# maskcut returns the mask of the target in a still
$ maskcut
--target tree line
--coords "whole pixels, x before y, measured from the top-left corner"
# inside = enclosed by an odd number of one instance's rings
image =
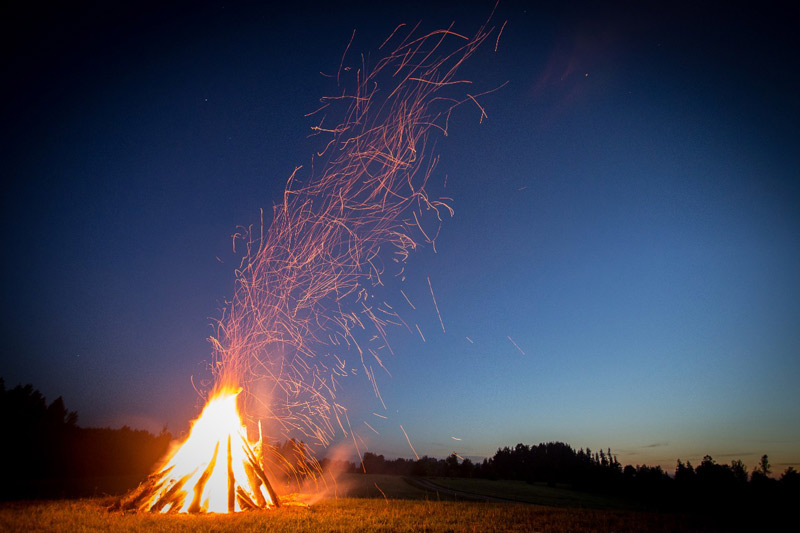
[[[566,443],[549,442],[536,445],[517,444],[513,447],[500,447],[493,456],[477,463],[452,453],[447,459],[437,459],[425,456],[417,460],[401,459],[388,460],[382,455],[365,452],[358,468],[353,464],[352,470],[369,473],[415,476],[470,477],[477,478],[511,480],[538,483],[637,499],[660,508],[674,507],[713,511],[738,505],[759,502],[775,505],[796,501],[800,496],[800,473],[790,466],[778,477],[772,477],[772,469],[767,455],[763,455],[758,465],[750,472],[741,460],[734,460],[729,464],[720,464],[707,454],[696,468],[688,461],[677,460],[675,473],[671,475],[659,466],[637,465],[622,466],[610,449],[593,452],[590,448],[576,450]]]
[[[61,396],[48,404],[44,396],[30,384],[6,389],[4,380],[0,377],[0,426],[3,432],[2,447],[4,462],[2,480],[0,484],[0,499],[9,499],[91,495],[96,487],[107,487],[100,478],[128,476],[132,485],[143,479],[166,452],[172,439],[166,428],[158,435],[124,426],[120,429],[79,427],[77,413],[67,409]]]
[[[443,460],[426,456],[416,459],[391,459],[369,452],[363,454],[360,464],[342,460],[314,459],[304,443],[291,439],[282,443],[266,444],[263,454],[265,469],[276,478],[300,481],[326,470],[412,476],[456,477],[513,480],[630,497],[652,503],[659,507],[693,507],[713,509],[761,502],[765,505],[788,505],[800,497],[800,474],[791,466],[775,477],[766,454],[750,473],[741,459],[721,465],[708,455],[696,466],[678,459],[674,473],[670,474],[659,466],[627,465],[623,467],[611,450],[576,449],[561,441],[499,448],[493,456],[478,462],[452,454]],[[0,484],[0,500],[60,496],[85,496],[93,493],[69,491],[66,480],[103,478],[127,476],[129,485],[116,486],[117,493],[132,488],[152,471],[157,461],[165,455],[173,438],[165,429],[158,435],[124,426],[120,429],[79,427],[77,412],[67,410],[61,397],[48,404],[42,394],[30,385],[7,389],[0,377],[0,425],[3,429],[2,448],[5,463]]]

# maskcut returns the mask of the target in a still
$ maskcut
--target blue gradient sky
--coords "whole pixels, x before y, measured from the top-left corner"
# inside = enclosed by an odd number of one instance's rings
[[[426,249],[411,259],[406,292],[418,308],[403,315],[420,326],[426,341],[397,329],[392,339],[396,354],[382,383],[385,414],[366,383],[353,380],[345,394],[353,421],[368,420],[381,434],[359,427],[373,452],[411,457],[402,424],[419,454],[489,456],[500,446],[558,440],[595,449],[611,447],[623,463],[663,464],[671,472],[678,457],[696,462],[707,453],[722,463],[738,457],[751,467],[766,452],[777,470],[800,463],[800,175],[797,37],[789,31],[793,13],[778,7],[636,7],[578,2],[559,9],[531,2],[503,2],[494,20],[507,23],[496,54],[488,46],[463,73],[483,88],[509,84],[483,102],[489,117],[480,124],[477,108],[462,108],[437,147],[457,216],[445,222],[435,253]],[[79,14],[56,10],[11,20],[3,58],[12,83],[3,88],[4,167],[3,222],[4,259],[1,373],[8,387],[30,381],[51,400],[61,395],[83,425],[131,426],[182,432],[200,405],[191,381],[207,377],[209,323],[232,290],[234,264],[229,235],[278,201],[288,175],[321,147],[304,115],[336,87],[319,72],[334,72],[355,28],[354,50],[373,51],[400,22],[474,32],[492,7],[418,3],[375,9],[363,3],[324,6],[300,2],[289,8],[217,3],[175,3],[172,7],[94,8]],[[447,332],[442,333],[425,278],[430,278]]]

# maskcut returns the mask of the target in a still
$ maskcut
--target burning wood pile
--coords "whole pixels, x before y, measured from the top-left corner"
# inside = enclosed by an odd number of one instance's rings
[[[280,503],[262,465],[263,439],[261,434],[257,443],[249,442],[238,412],[236,401],[239,391],[227,389],[216,394],[205,407],[201,415],[193,424],[189,437],[178,447],[172,451],[159,471],[151,475],[136,489],[115,504],[117,510],[134,510],[167,513],[172,512],[233,512],[244,510],[277,507]]]

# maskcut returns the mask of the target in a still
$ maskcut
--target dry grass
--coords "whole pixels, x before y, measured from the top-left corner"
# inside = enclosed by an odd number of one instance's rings
[[[107,500],[95,499],[0,504],[0,531],[86,532],[91,531],[143,531],[168,532],[191,531],[223,532],[255,531],[296,532],[319,531],[325,532],[358,531],[566,531],[589,532],[628,531],[656,532],[679,531],[716,531],[708,525],[688,517],[618,510],[581,509],[527,505],[419,500],[349,499],[325,500],[309,507],[286,506],[275,510],[240,513],[233,515],[157,515],[145,513],[127,514],[106,511]]]
[[[613,507],[604,499],[565,489],[535,486],[508,481],[434,479],[438,483],[474,493],[520,499],[530,504],[486,503],[454,500],[453,496],[423,490],[408,483],[400,476],[350,474],[339,477],[337,483],[324,487],[316,487],[313,493],[293,494],[281,497],[288,504],[278,509],[240,513],[233,515],[169,515],[111,512],[107,509],[113,498],[0,503],[0,531],[45,531],[49,532],[134,531],[174,532],[187,531],[229,532],[250,531],[290,532],[397,531],[533,531],[537,532],[560,531],[588,532],[631,531],[653,532],[682,531],[722,531],[703,519],[673,514],[660,514]],[[309,506],[291,505],[292,500],[316,502]],[[284,494],[291,491],[286,485]]]

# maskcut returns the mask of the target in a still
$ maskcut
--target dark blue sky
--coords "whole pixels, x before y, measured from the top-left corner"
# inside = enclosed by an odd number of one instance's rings
[[[449,137],[437,141],[439,177],[448,176],[445,194],[453,198],[456,216],[446,221],[436,248],[411,257],[406,292],[418,308],[403,315],[420,326],[426,341],[398,330],[393,335],[392,377],[381,380],[386,413],[363,382],[352,380],[345,395],[354,421],[366,420],[381,433],[358,429],[375,452],[410,457],[401,423],[419,454],[486,456],[502,445],[562,440],[577,446],[612,447],[624,462],[660,463],[671,469],[676,459],[740,458],[752,467],[764,452],[778,466],[800,463],[800,185],[800,127],[796,11],[775,5],[681,3],[658,7],[580,2],[557,8],[532,2],[503,2],[494,18],[498,26],[508,20],[495,54],[492,42],[462,73],[480,88],[509,84],[482,101],[489,117],[480,125],[478,108],[464,107],[453,117]],[[31,382],[51,400],[60,395],[85,425],[128,425],[181,432],[200,404],[190,379],[207,379],[210,324],[233,289],[232,233],[271,210],[295,165],[307,164],[322,140],[308,136],[319,98],[336,92],[335,84],[319,72],[335,72],[354,29],[353,50],[372,53],[398,24],[420,22],[428,31],[455,22],[456,31],[474,33],[492,5],[419,2],[375,9],[367,3],[318,4],[297,2],[281,10],[256,4],[201,3],[46,9],[4,16],[3,159],[3,305],[0,371],[8,386]],[[430,278],[447,332],[442,333],[425,278]]]

